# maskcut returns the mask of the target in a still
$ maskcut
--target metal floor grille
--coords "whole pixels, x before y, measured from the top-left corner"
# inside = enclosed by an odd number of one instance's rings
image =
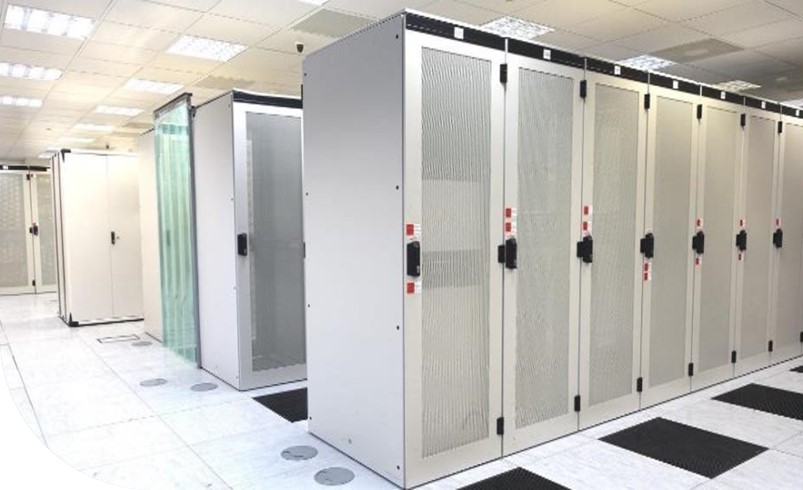
[[[713,398],[716,400],[793,419],[803,420],[803,394],[756,384],[751,384]]]
[[[800,373],[803,373],[803,365],[802,365],[790,370],[792,371]]]
[[[657,418],[600,439],[608,443],[709,478],[713,478],[764,452],[766,448],[718,434],[660,418]]]
[[[560,490],[567,488],[526,470],[521,468],[517,468],[506,472],[461,488],[463,490]]]

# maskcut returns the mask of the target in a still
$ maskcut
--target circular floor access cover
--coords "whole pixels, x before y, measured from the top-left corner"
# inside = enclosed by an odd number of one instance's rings
[[[314,458],[318,453],[317,449],[313,447],[309,446],[293,446],[282,451],[281,455],[284,459],[292,461],[299,461],[308,460]]]
[[[150,379],[140,382],[140,386],[147,387],[154,387],[163,385],[167,383],[167,380],[166,380],[162,378],[153,378],[155,379]]]
[[[330,467],[332,468],[327,468],[316,473],[314,478],[317,483],[328,486],[334,486],[343,485],[352,481],[355,476],[353,472],[347,469],[338,467]]]
[[[134,346],[139,347],[143,347],[152,345],[152,342],[148,341],[138,341],[131,344]]]
[[[197,392],[203,392],[210,391],[215,389],[219,386],[218,385],[214,383],[200,383],[198,384],[192,385],[191,390]]]

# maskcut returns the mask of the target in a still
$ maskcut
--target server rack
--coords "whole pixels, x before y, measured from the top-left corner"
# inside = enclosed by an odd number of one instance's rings
[[[195,165],[194,171],[197,242],[201,366],[238,389],[245,390],[306,378],[305,352],[302,218],[301,103],[300,99],[234,91],[196,108],[193,120]]]
[[[779,124],[779,161],[776,212],[776,229],[773,234],[773,246],[775,250],[774,305],[770,340],[773,344],[769,359],[772,363],[781,362],[802,354],[803,338],[803,292],[801,286],[801,274],[803,274],[803,196],[800,191],[803,180],[803,111],[782,106],[782,120]]]
[[[744,109],[744,97],[703,86],[702,90],[700,136],[697,178],[697,215],[702,221],[702,228],[705,233],[705,254],[694,281],[694,312],[692,350],[692,362],[694,366],[692,389],[699,389],[730,378],[734,375],[737,272],[741,253],[738,246],[742,238],[739,218],[742,158],[743,150],[743,129],[740,122]]]

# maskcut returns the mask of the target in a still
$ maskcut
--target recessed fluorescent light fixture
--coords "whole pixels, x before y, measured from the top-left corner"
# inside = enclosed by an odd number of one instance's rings
[[[104,114],[126,116],[136,116],[142,113],[141,109],[134,108],[120,107],[100,105],[96,108],[95,112]]]
[[[321,6],[329,0],[297,0],[300,1],[298,2],[305,3],[317,6]]]
[[[54,153],[42,153],[38,155],[39,160],[40,159],[48,159],[52,158],[53,154]]]
[[[21,64],[16,64],[0,62],[0,76],[16,78],[23,78],[36,80],[53,81],[58,80],[62,75],[62,71],[54,68],[48,68],[37,66],[32,66]]]
[[[5,95],[0,95],[0,104],[9,106],[26,107],[37,108],[42,106],[42,99],[37,99],[21,97]]]
[[[182,85],[178,84],[161,82],[149,80],[137,79],[130,79],[124,87],[125,89],[146,92],[150,92],[164,94],[171,94],[182,88]]]
[[[674,65],[675,62],[649,55],[642,55],[639,56],[620,61],[618,62],[625,66],[645,71],[654,71]]]
[[[513,17],[502,17],[482,25],[483,28],[503,36],[527,40],[531,40],[555,30],[550,27],[538,24]]]
[[[92,30],[94,24],[93,20],[85,17],[76,16],[9,4],[4,23],[6,28],[16,30],[80,39],[86,39]]]
[[[244,45],[236,44],[210,39],[192,36],[184,35],[168,49],[168,53],[201,58],[215,60],[224,62],[229,60],[247,48]]]
[[[741,80],[731,80],[733,81],[724,82],[719,84],[713,85],[717,88],[728,91],[736,92],[758,88],[762,86]]]
[[[74,129],[83,131],[102,132],[112,132],[114,129],[114,127],[109,125],[99,125],[83,123],[77,123]]]
[[[93,139],[95,138],[77,137],[69,136],[65,136],[60,138],[60,141],[64,142],[83,143],[90,143],[95,140]]]

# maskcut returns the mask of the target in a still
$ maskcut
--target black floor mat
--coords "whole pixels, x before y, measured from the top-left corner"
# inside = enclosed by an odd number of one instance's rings
[[[657,418],[602,438],[603,441],[640,454],[709,478],[713,478],[739,465],[765,451],[766,448],[718,434],[660,418]]]
[[[301,389],[293,390],[254,398],[254,400],[291,422],[295,422],[308,419],[307,391],[306,387]]]
[[[802,365],[790,370],[792,371],[800,373],[803,373],[803,365]]]
[[[461,490],[565,490],[565,487],[526,470],[522,468],[517,468],[506,472],[464,487],[460,487]]]
[[[751,384],[713,398],[716,400],[777,415],[799,420],[803,420],[803,394],[756,384]]]

